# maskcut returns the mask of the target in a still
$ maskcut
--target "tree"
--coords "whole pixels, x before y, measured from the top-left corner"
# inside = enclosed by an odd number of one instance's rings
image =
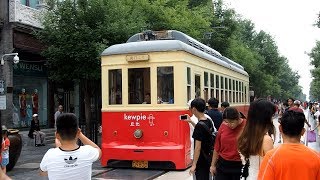
[[[91,115],[90,110],[90,98],[95,91],[94,84],[100,77],[100,54],[105,47],[106,36],[103,32],[106,18],[106,4],[101,0],[79,0],[76,2],[69,0],[67,0],[56,4],[56,8],[54,8],[46,14],[43,23],[44,28],[37,34],[40,40],[46,44],[47,48],[43,53],[46,58],[49,71],[49,78],[57,82],[80,80],[83,88],[85,105],[85,115],[87,127],[86,132],[89,132]]]

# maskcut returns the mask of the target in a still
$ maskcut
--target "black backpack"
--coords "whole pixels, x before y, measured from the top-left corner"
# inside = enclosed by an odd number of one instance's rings
[[[209,142],[209,150],[210,148],[209,154],[205,153],[202,148],[201,151],[201,152],[204,156],[209,164],[210,166],[211,164],[213,153],[214,146],[217,133],[217,131],[214,131],[213,124],[210,120],[208,121],[210,121],[212,125],[212,129],[211,131],[207,124],[203,122],[200,119],[198,123],[203,127],[204,127],[210,136],[209,140],[208,144]]]

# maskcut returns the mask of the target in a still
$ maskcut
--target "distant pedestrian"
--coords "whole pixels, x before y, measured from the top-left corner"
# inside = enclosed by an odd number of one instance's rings
[[[304,125],[305,117],[304,113],[292,110],[289,110],[283,114],[281,122],[279,129],[282,134],[284,144],[280,144],[280,145],[274,149],[268,152],[263,159],[259,172],[258,180],[290,180],[294,179],[301,180],[320,180],[320,157],[319,153],[304,145],[300,143],[301,135],[305,133]]]
[[[40,146],[44,146],[45,144],[45,138],[46,134],[40,130],[40,123],[38,118],[38,114],[33,114],[33,118],[31,122],[31,125],[28,136],[32,139],[36,138],[35,141],[35,145],[36,147]]]
[[[224,109],[228,107],[230,107],[230,106],[229,102],[225,102],[227,101],[221,103],[221,111],[223,114]]]
[[[250,164],[249,169],[243,169],[245,170],[249,170],[247,180],[256,180],[258,175],[258,171],[263,157],[269,150],[273,149],[273,140],[270,134],[274,135],[275,129],[273,123],[272,118],[276,111],[276,106],[271,102],[263,99],[259,99],[252,102],[249,108],[247,122],[245,126],[243,131],[238,140],[238,148],[240,153],[244,156],[244,160],[243,164],[247,163]]]
[[[223,120],[222,118],[222,114],[218,109],[219,100],[215,98],[210,98],[208,101],[209,108],[207,112],[207,113],[211,118],[212,119],[217,130],[218,130]]]
[[[213,144],[212,136],[211,135],[214,130],[215,129],[213,123],[212,125],[212,121],[207,118],[204,113],[206,106],[206,104],[204,100],[200,98],[195,98],[191,103],[191,110],[192,114],[200,121],[195,125],[193,136],[195,143],[195,147],[193,160],[192,165],[190,170],[190,174],[195,174],[195,179],[200,180],[208,180],[210,177],[210,171],[209,171],[211,159]]]
[[[58,116],[62,114],[63,112],[63,107],[64,106],[60,105],[59,104],[58,109],[55,113],[54,115],[55,125],[55,129],[56,127],[56,123]]]
[[[10,141],[8,137],[8,131],[6,127],[4,125],[2,128],[2,147],[1,158],[2,156],[1,167],[3,172],[6,173],[6,167],[9,163],[9,153]]]
[[[215,176],[215,180],[240,180],[242,168],[243,167],[239,152],[238,151],[238,138],[242,132],[244,127],[246,123],[246,120],[241,118],[237,109],[233,107],[227,107],[223,113],[223,118],[224,122],[220,126],[215,142],[214,149],[210,171]]]
[[[44,176],[48,176],[49,180],[90,180],[92,175],[92,163],[98,160],[101,156],[101,149],[93,142],[84,135],[79,128],[78,120],[75,114],[69,113],[63,113],[57,118],[56,127],[57,125],[56,134],[56,148],[52,148],[47,151],[42,160],[40,164],[40,175]],[[80,146],[77,144],[78,138],[85,146]]]

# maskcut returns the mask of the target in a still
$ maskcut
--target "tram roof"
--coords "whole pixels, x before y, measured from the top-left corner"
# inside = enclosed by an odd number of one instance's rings
[[[101,55],[103,56],[108,55],[130,54],[137,53],[159,52],[172,51],[184,51],[194,55],[208,60],[215,63],[242,74],[248,76],[248,74],[241,65],[223,56],[219,58],[206,53],[187,44],[179,40],[157,40],[153,41],[144,41],[132,42],[120,44],[113,45],[104,50]]]

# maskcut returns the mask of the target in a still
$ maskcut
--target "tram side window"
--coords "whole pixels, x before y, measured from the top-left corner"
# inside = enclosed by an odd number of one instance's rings
[[[209,91],[208,87],[209,81],[208,72],[204,72],[204,84],[205,88],[204,93],[205,101],[207,102],[209,98]]]
[[[169,67],[158,67],[157,70],[157,103],[160,104],[162,103],[167,104],[173,104],[174,102],[174,70],[172,66],[167,66]]]
[[[211,92],[211,96],[209,97],[215,97],[214,92],[214,82],[215,82],[214,78],[214,74],[211,74],[210,72],[210,82]]]
[[[187,68],[187,100],[190,100],[191,98],[191,70],[188,66]]]
[[[128,100],[129,104],[150,104],[151,102],[150,96],[151,97],[152,97],[150,93],[150,68],[131,68],[129,69],[128,70]]]
[[[109,103],[110,105],[115,104],[122,104],[122,73],[121,69],[117,69],[113,70],[109,70]]]
[[[201,76],[199,75],[195,75],[195,98],[200,98],[201,96]]]
[[[219,77],[220,76],[216,75],[216,99],[220,100],[219,101],[223,101],[221,100],[220,99],[219,96],[220,98],[219,93]]]

